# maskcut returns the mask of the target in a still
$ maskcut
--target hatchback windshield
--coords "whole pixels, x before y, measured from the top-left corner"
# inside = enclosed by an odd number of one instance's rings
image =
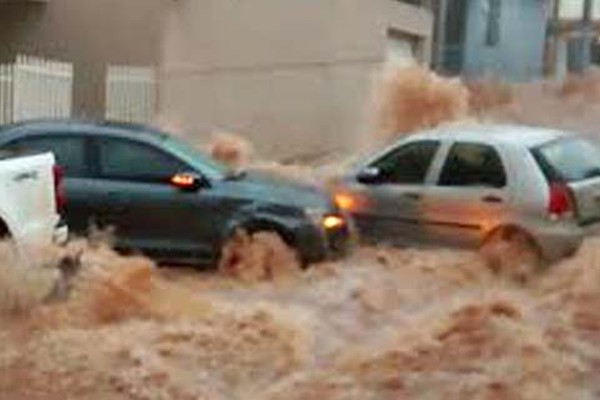
[[[579,181],[595,177],[600,177],[600,148],[591,142],[580,138],[568,138],[546,144],[534,150],[534,154],[538,160],[549,180],[553,181],[558,180],[566,182],[572,182]]]

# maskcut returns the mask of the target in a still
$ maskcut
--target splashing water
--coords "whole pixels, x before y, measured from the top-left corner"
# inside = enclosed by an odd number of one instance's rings
[[[213,139],[209,145],[209,154],[216,160],[234,169],[240,168],[248,164],[253,153],[253,148],[252,144],[242,137],[233,133],[219,132],[213,135]]]
[[[449,79],[440,77],[433,73],[418,66],[413,66],[402,68],[398,68],[383,75],[378,92],[375,111],[378,115],[376,131],[385,138],[392,138],[398,135],[406,134],[419,129],[434,127],[444,122],[459,120],[469,117],[469,90],[457,79]]]

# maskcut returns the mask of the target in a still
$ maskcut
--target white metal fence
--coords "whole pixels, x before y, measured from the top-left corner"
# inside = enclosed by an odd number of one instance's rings
[[[107,70],[106,85],[106,118],[112,120],[143,123],[152,121],[156,111],[156,96],[157,90],[155,69],[144,67],[118,66],[109,66]]]
[[[73,77],[73,65],[68,63],[29,56],[19,55],[14,63],[0,65],[0,123],[7,123],[29,119],[49,117],[69,117],[71,113]]]
[[[44,118],[68,118],[72,116],[73,64],[30,56],[19,55],[13,63],[0,65],[0,125],[29,119]],[[152,121],[155,115],[157,98],[157,87],[155,69],[146,67],[108,66],[106,73],[106,91],[105,118],[112,120],[145,123]]]
[[[0,125],[7,123],[12,122],[13,118],[13,82],[14,70],[12,64],[0,64]]]

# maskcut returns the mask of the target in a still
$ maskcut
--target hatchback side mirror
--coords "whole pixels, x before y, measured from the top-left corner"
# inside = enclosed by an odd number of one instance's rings
[[[373,184],[380,183],[382,178],[382,174],[380,169],[376,167],[369,167],[360,171],[357,176],[357,181],[364,184]]]
[[[206,178],[198,174],[185,172],[174,175],[170,178],[170,184],[175,187],[183,191],[196,191],[202,188],[209,187],[210,183]]]

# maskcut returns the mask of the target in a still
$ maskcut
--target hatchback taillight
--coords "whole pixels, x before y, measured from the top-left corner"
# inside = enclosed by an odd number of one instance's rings
[[[574,206],[571,193],[568,187],[561,183],[551,183],[549,191],[548,214],[554,218],[559,218],[574,212]]]
[[[61,167],[57,165],[54,165],[53,170],[54,189],[56,210],[59,214],[63,212],[66,204],[66,199],[62,183],[63,183],[63,171]]]

